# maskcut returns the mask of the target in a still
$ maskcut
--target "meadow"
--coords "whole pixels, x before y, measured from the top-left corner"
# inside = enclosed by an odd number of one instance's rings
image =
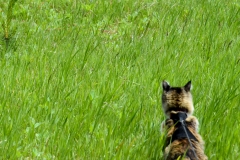
[[[160,125],[164,118],[161,106],[162,81],[166,80],[173,86],[183,86],[191,79],[193,86],[192,91],[195,109],[194,114],[200,122],[200,132],[205,142],[205,151],[210,160],[235,160],[240,158],[240,25],[240,2],[236,0],[189,1],[177,0],[142,0],[138,1],[126,0],[97,1],[91,0],[49,0],[45,1],[37,0],[12,0],[6,1],[0,0],[1,23],[0,32],[0,159],[89,159],[93,160],[108,159],[137,160],[160,159],[162,155],[162,148],[164,141],[164,135],[160,133]]]

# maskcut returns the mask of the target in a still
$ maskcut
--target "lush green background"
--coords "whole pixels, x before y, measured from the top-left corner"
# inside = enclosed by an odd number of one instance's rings
[[[206,143],[205,151],[210,160],[235,160],[240,158],[240,122],[239,118],[240,114],[240,4],[238,0],[187,1],[179,0],[150,0],[134,1],[130,0],[106,1],[61,0],[33,1],[28,0],[8,1],[0,0],[1,23],[0,34],[0,136],[0,159],[139,159],[159,159],[162,155],[163,135],[160,134],[160,125],[164,117],[161,107],[161,81],[165,79],[174,86],[183,86],[188,80],[192,80],[195,111],[200,123],[200,132]]]

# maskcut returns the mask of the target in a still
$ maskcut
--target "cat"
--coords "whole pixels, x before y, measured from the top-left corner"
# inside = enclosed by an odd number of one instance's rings
[[[163,90],[162,99],[162,105],[164,113],[167,118],[162,124],[161,129],[166,131],[167,133],[166,137],[166,141],[163,147],[163,155],[164,153],[163,159],[168,160],[175,160],[179,159],[188,160],[207,160],[208,158],[204,153],[204,142],[201,136],[198,132],[198,127],[199,123],[196,117],[192,115],[194,110],[193,102],[191,92],[190,93],[191,87],[191,80],[185,86],[181,87],[172,87],[164,80],[162,83]],[[183,117],[183,125],[179,121],[179,117]],[[185,133],[186,131],[190,139],[191,145]],[[183,127],[184,124],[185,130]]]

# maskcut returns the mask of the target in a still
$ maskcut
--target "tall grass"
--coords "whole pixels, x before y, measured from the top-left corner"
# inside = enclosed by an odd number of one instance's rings
[[[2,42],[0,46],[0,109],[1,113],[0,136],[0,159],[160,159],[165,136],[160,133],[160,125],[164,117],[161,107],[161,81],[167,79],[172,85],[179,86],[184,85],[188,80],[192,80],[194,88],[192,92],[194,97],[195,113],[200,122],[200,133],[205,141],[206,153],[211,160],[239,159],[239,112],[239,78],[240,74],[239,57],[240,3],[234,0],[226,1],[215,0],[198,2],[194,1],[148,1],[66,1],[62,0],[36,1],[24,1],[18,0],[12,10],[11,25],[17,31],[11,36],[15,40],[12,46],[5,50]],[[0,28],[0,34],[5,35],[4,29]],[[6,15],[7,11],[2,7],[1,11]],[[7,6],[9,2],[2,2],[3,6]]]

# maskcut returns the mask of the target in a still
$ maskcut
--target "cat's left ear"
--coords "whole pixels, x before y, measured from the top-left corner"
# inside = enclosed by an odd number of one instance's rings
[[[166,83],[165,79],[162,83],[163,90],[167,92],[169,91],[171,87],[167,81]]]
[[[189,92],[191,89],[192,88],[191,81],[190,81],[184,86],[184,90],[187,92]]]

